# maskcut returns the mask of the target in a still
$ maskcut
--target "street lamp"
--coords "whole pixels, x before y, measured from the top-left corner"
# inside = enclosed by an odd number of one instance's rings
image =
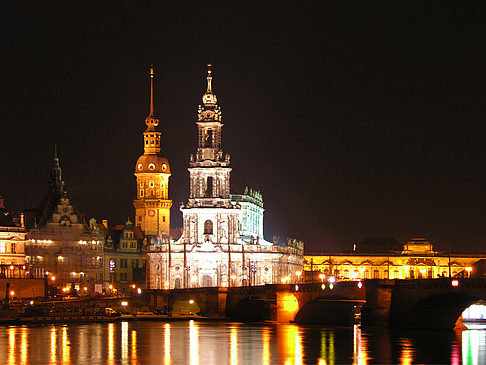
[[[235,286],[235,283],[236,275],[231,275],[232,283],[233,286]]]
[[[322,284],[325,277],[325,274],[321,274],[323,273],[319,274],[319,278],[321,279],[321,282]]]

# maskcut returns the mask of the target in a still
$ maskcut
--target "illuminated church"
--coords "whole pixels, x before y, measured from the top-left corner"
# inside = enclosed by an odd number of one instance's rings
[[[160,228],[165,226],[159,223],[159,236],[157,240],[152,240],[147,248],[147,288],[152,289],[224,286],[262,285],[269,283],[280,283],[282,279],[302,269],[303,261],[303,243],[294,240],[283,246],[265,241],[263,237],[263,199],[259,192],[247,189],[240,195],[230,193],[230,155],[222,150],[222,113],[212,86],[212,72],[208,64],[207,89],[202,98],[203,104],[199,106],[197,121],[197,148],[195,153],[190,156],[189,169],[189,197],[187,203],[180,207],[183,217],[183,230],[181,238],[174,242],[163,238],[167,233]],[[145,213],[137,214],[137,222],[143,222]],[[167,166],[165,181],[168,185],[168,161]],[[137,175],[137,183],[142,187]]]

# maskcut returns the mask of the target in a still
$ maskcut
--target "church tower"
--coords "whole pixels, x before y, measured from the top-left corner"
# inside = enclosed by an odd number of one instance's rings
[[[189,165],[190,185],[189,198],[187,204],[181,208],[183,215],[183,239],[186,243],[199,245],[204,243],[221,244],[235,243],[239,241],[238,228],[238,209],[231,203],[230,194],[230,154],[223,154],[222,145],[222,113],[212,89],[212,76],[211,65],[208,65],[207,84],[207,89],[202,98],[203,105],[199,105],[197,121],[197,149],[195,154],[191,155]]]
[[[145,121],[147,128],[143,133],[144,139],[144,154],[140,156],[136,163],[134,174],[137,180],[137,198],[133,202],[135,209],[135,219],[136,225],[140,226],[145,235],[169,235],[170,223],[170,209],[172,205],[172,201],[168,199],[168,193],[169,177],[171,176],[168,159],[161,156],[161,133],[154,128],[158,126],[159,121],[154,114],[154,104],[153,100],[154,88],[154,72],[152,66],[150,69],[150,111],[148,116]]]

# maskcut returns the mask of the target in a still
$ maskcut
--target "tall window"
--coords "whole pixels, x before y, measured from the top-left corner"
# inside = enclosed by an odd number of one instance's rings
[[[205,147],[212,147],[212,130],[210,129],[206,132],[205,139]]]
[[[209,176],[207,179],[206,190],[206,197],[212,197],[213,183],[213,177]]]
[[[11,253],[14,254],[16,253],[16,243],[11,243]]]
[[[213,234],[213,222],[210,220],[206,220],[204,224],[204,234]]]

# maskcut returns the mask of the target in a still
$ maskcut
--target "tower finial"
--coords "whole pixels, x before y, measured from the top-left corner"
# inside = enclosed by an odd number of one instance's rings
[[[150,115],[148,116],[152,117],[154,116],[154,112],[153,95],[153,84],[154,72],[153,65],[151,65],[150,68],[150,80],[151,84],[150,95]]]
[[[154,112],[154,69],[152,64],[150,67],[150,74],[149,72],[150,78],[150,110],[149,115],[146,119],[145,122],[147,126],[147,130],[145,131],[155,131],[154,127],[158,126],[159,120],[155,117]]]
[[[57,160],[58,160],[57,149],[57,144],[55,144],[54,153],[54,159]]]
[[[202,99],[203,103],[207,106],[210,105],[214,105],[217,103],[217,99],[215,94],[213,93],[212,88],[212,74],[211,67],[212,67],[211,63],[206,64],[208,68],[207,75],[207,89]]]
[[[211,86],[212,79],[211,72],[212,74],[211,67],[212,67],[211,63],[208,63],[207,65],[208,69],[207,74],[207,89],[206,93],[209,94],[213,93],[212,92],[212,84]]]

